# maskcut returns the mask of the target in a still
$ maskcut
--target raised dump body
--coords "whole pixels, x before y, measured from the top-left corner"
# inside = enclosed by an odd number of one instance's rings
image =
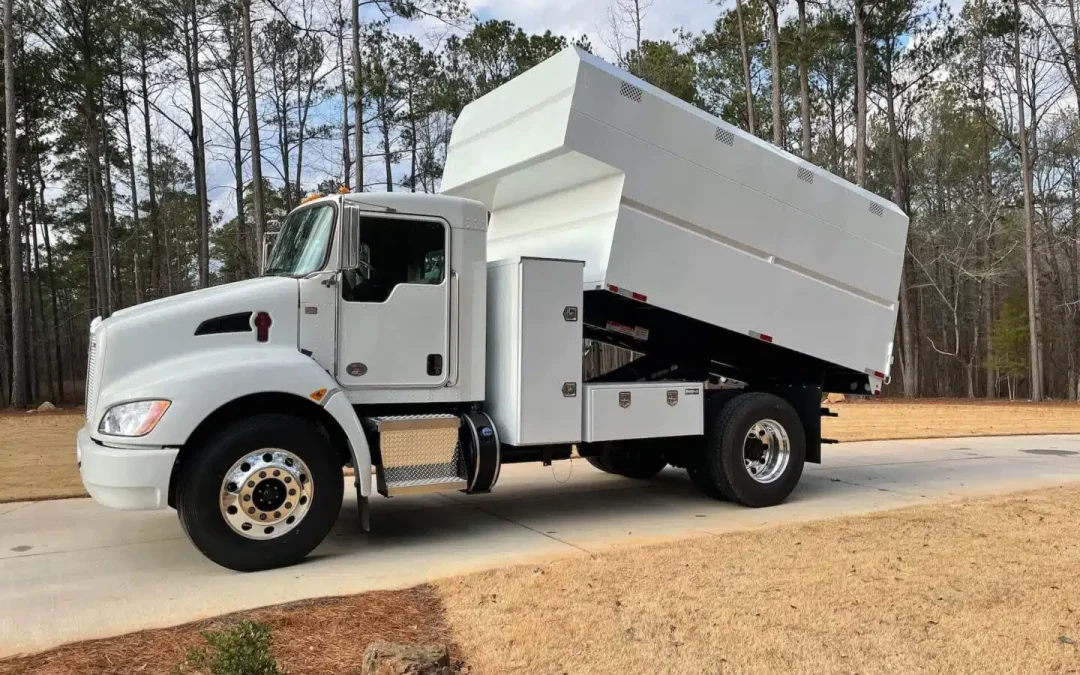
[[[571,47],[466,107],[454,127],[442,188],[444,193],[477,199],[490,209],[488,260],[525,256],[584,260],[586,289],[614,290],[677,317],[687,317],[723,329],[730,345],[762,340],[812,358],[804,360],[845,374],[844,387],[859,380],[876,391],[889,368],[908,219],[897,206],[740,130],[576,48]],[[784,352],[743,350],[736,359]]]

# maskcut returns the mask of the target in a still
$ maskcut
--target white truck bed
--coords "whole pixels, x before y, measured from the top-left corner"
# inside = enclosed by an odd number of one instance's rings
[[[571,47],[466,107],[455,125],[442,187],[444,193],[478,199],[491,211],[488,260],[525,256],[584,260],[586,289],[615,287],[638,294],[647,304],[754,337],[878,378],[889,369],[908,219],[895,205],[744,132],[580,50]]]

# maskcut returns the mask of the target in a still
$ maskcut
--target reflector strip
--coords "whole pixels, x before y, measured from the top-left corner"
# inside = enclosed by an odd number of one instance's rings
[[[773,343],[773,337],[769,335],[760,333],[753,331],[748,331],[749,335],[752,337],[760,340],[767,343]]]
[[[633,327],[609,320],[604,327],[608,330],[629,336],[642,341],[647,341],[649,337],[649,329],[639,326]]]
[[[642,302],[647,302],[647,296],[644,294],[633,292],[627,289],[618,287],[618,286],[609,284],[607,287],[608,291]]]
[[[885,375],[883,372],[874,370],[870,368],[867,368],[863,371],[869,375],[876,377],[880,379],[885,379]]]

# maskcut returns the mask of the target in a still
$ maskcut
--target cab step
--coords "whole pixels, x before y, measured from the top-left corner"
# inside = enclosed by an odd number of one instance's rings
[[[385,497],[401,495],[466,489],[468,482],[459,439],[461,418],[452,414],[432,414],[427,415],[389,416],[367,418],[365,421],[379,450],[381,460],[376,466],[377,490]]]

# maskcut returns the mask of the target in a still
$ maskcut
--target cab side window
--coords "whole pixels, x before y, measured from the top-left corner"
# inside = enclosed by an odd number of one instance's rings
[[[356,259],[358,263],[354,269],[343,271],[342,299],[351,302],[381,303],[387,300],[395,287],[400,284],[440,285],[445,277],[446,241],[445,225],[437,222],[406,219],[361,217],[359,223],[358,241],[353,244],[358,247]]]

